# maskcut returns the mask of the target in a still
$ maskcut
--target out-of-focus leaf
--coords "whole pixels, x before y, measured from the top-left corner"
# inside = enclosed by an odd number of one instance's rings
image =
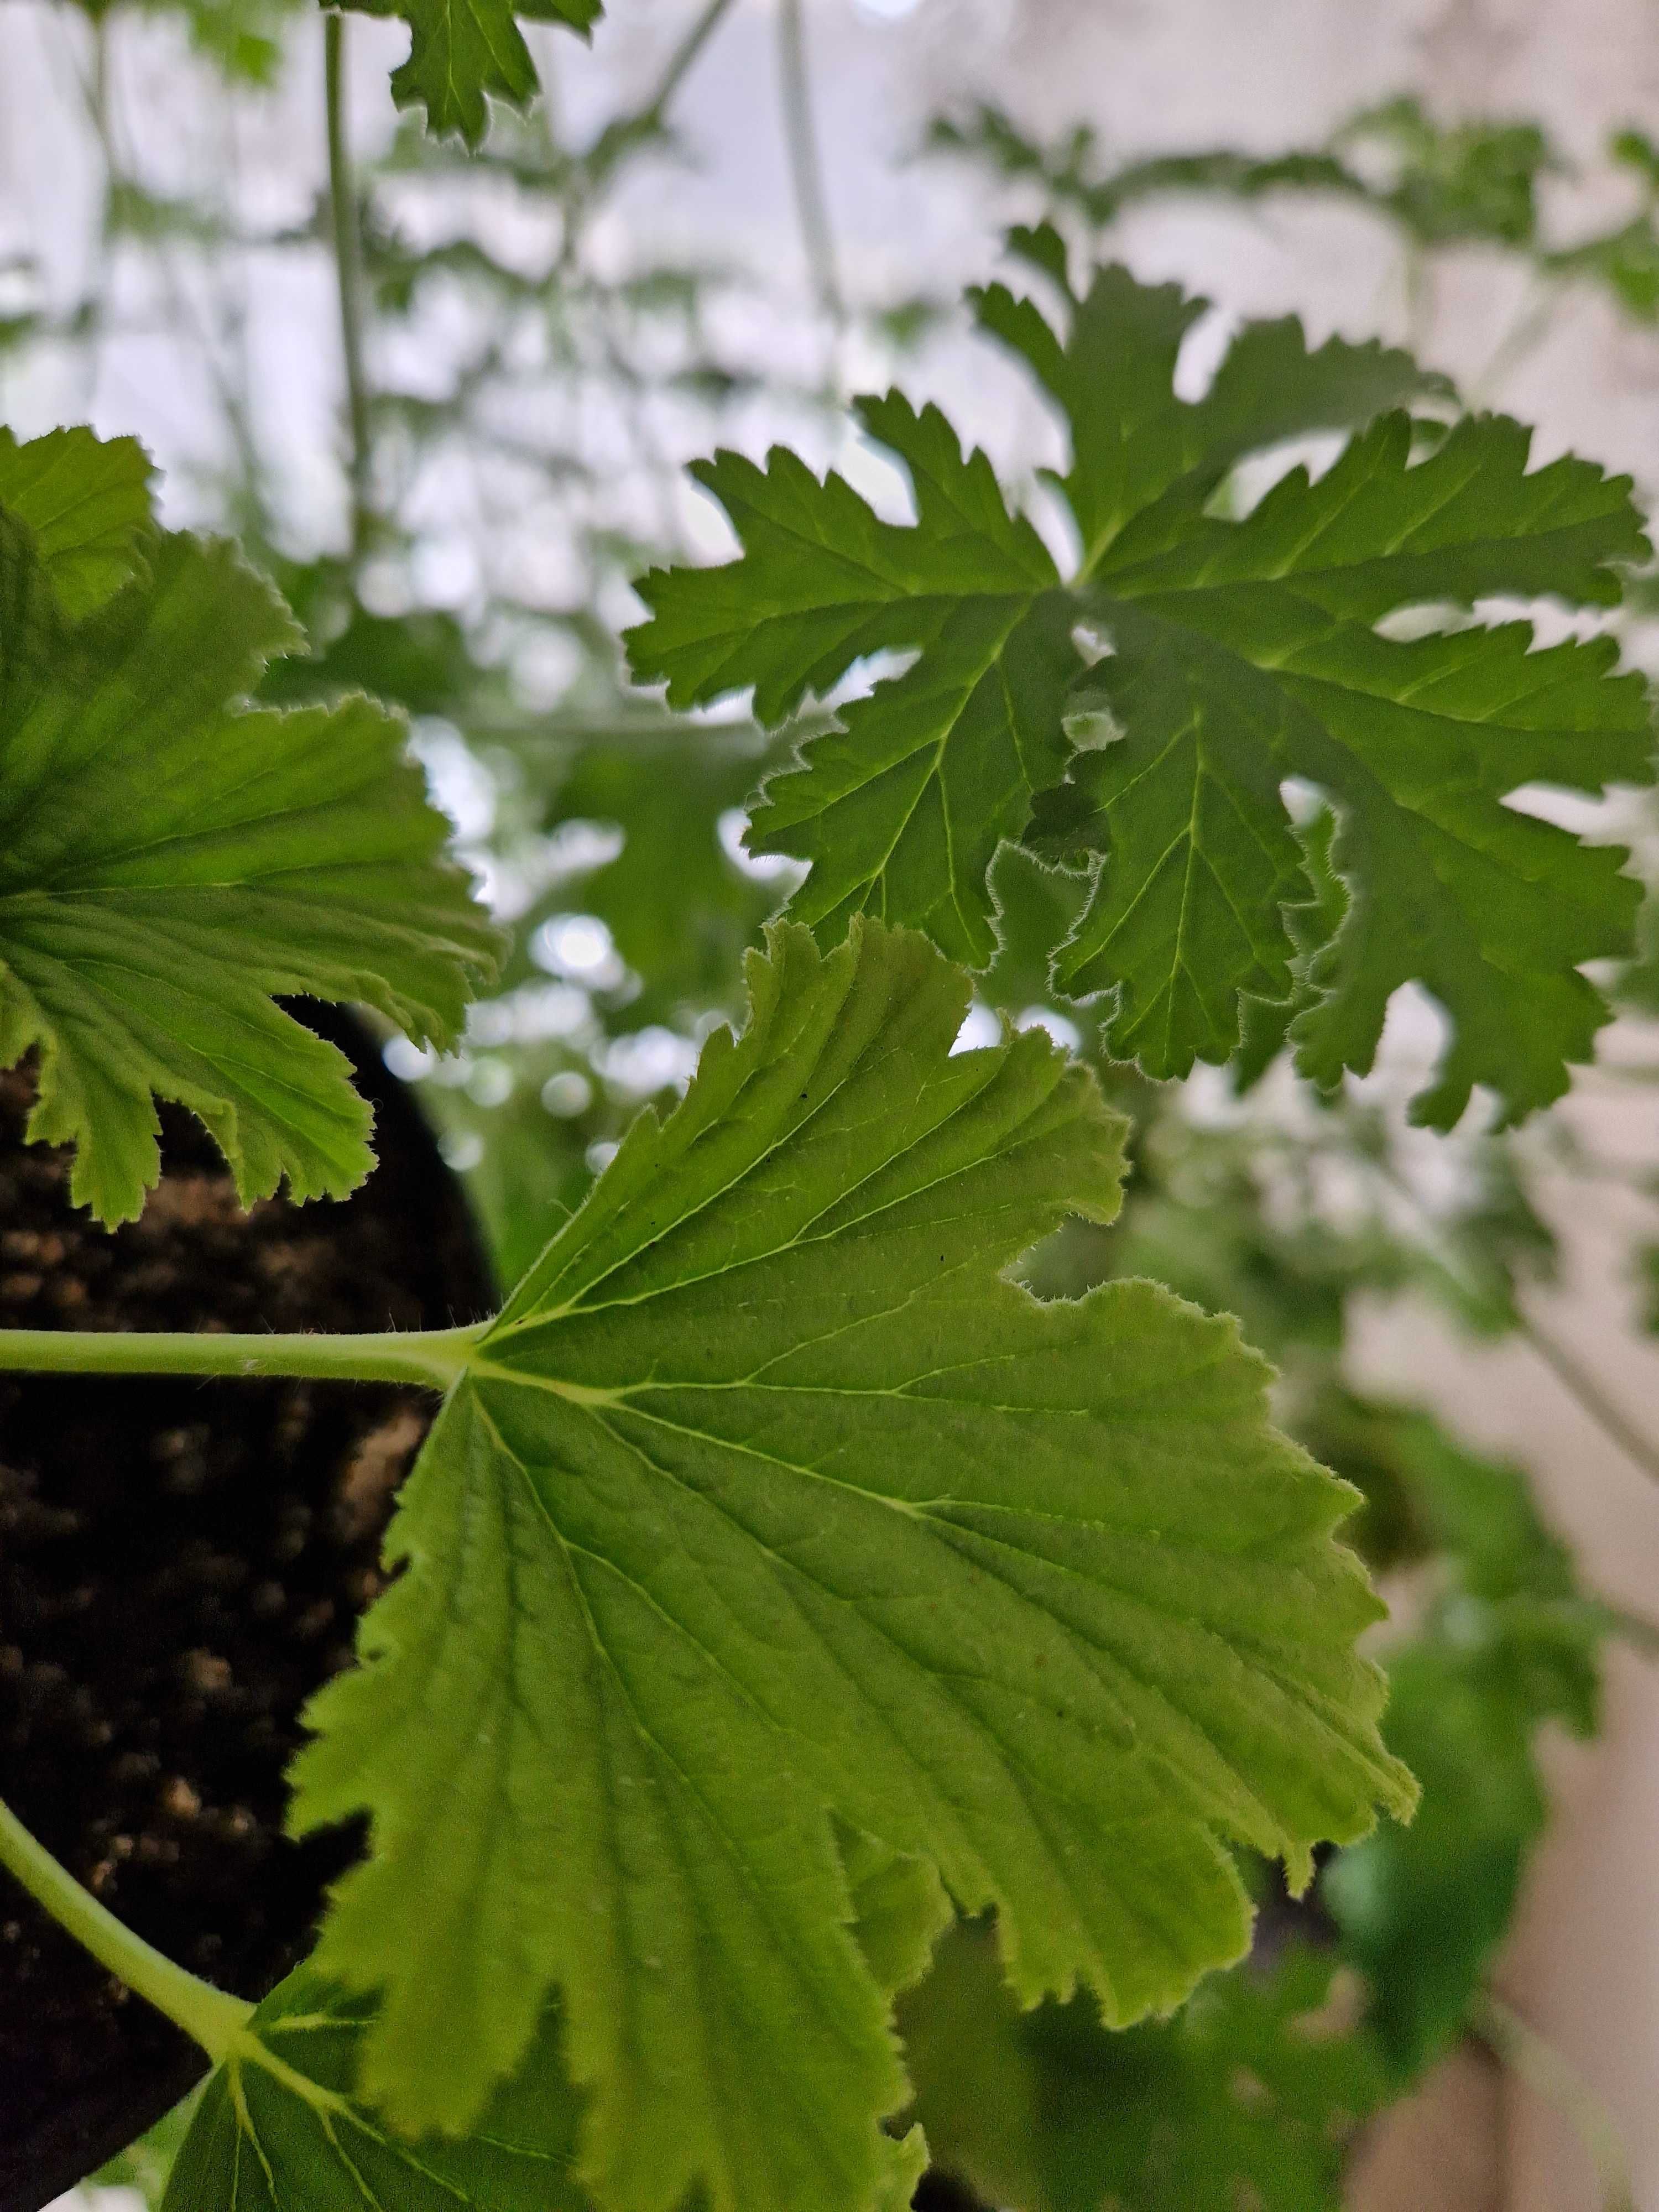
[[[1566,1549],[1540,1521],[1524,1474],[1462,1449],[1427,1416],[1393,1408],[1393,1468],[1431,1547],[1443,1554],[1443,1582],[1422,1629],[1389,1659],[1391,1692],[1384,1734],[1423,1783],[1423,1799],[1409,1828],[1386,1820],[1371,1837],[1335,1856],[1321,1875],[1319,1899],[1338,1923],[1346,1953],[1364,1969],[1372,1986],[1371,2021],[1397,2076],[1410,2078],[1457,2037],[1486,1961],[1508,1928],[1527,1855],[1542,1831],[1547,1810],[1533,1749],[1539,1723],[1555,1718],[1582,1736],[1594,1733],[1599,1711],[1599,1651],[1610,1617],[1578,1589]]]
[[[899,2015],[921,2119],[935,2165],[967,2180],[985,2201],[1020,2212],[1235,2212],[1246,2203],[1263,2212],[1336,2212],[1346,2136],[1382,2100],[1384,2073],[1366,2031],[1343,2022],[1333,1987],[1339,1960],[1293,1944],[1267,1967],[1254,1963],[1210,1978],[1173,2019],[1108,2033],[1086,1997],[1019,2013],[1000,1984],[993,1933],[978,1924],[958,1926],[941,1944],[930,1977],[901,1999]]]
[[[619,955],[642,981],[654,1002],[720,1005],[738,982],[742,953],[788,888],[789,867],[739,866],[722,844],[722,820],[739,813],[783,747],[750,724],[699,726],[676,720],[585,732],[563,746],[564,765],[554,771],[543,825],[550,832],[577,820],[617,830],[623,843],[616,856],[559,885],[561,904],[579,906],[605,921]]]
[[[141,446],[131,437],[103,441],[84,427],[58,429],[23,444],[0,427],[0,508],[27,526],[41,573],[64,618],[74,623],[95,611],[139,573],[155,531],[149,490],[155,470]],[[0,668],[15,657],[15,645],[0,635]]]
[[[121,2188],[135,2191],[150,2212],[158,2212],[174,2163],[189,2131],[202,2092],[200,2085],[136,2142],[88,2178],[88,2185],[100,2188]]]
[[[337,562],[279,563],[276,576],[310,647],[271,663],[259,685],[258,696],[269,704],[288,706],[335,702],[345,693],[360,690],[415,714],[443,716],[464,726],[499,682],[494,672],[478,666],[464,627],[452,613],[423,609],[397,616],[377,616],[363,607],[352,592]]]

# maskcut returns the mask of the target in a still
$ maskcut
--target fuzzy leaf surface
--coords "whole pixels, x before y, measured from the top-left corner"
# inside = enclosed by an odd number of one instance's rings
[[[539,77],[517,20],[562,25],[586,38],[604,13],[601,0],[345,0],[356,11],[403,18],[411,28],[410,54],[392,76],[392,94],[399,107],[423,107],[428,128],[437,136],[457,133],[474,149],[482,143],[487,127],[489,95],[520,109],[527,107],[540,90]]]
[[[1278,787],[1289,775],[1317,784],[1340,820],[1331,861],[1351,893],[1346,919],[1308,964],[1315,999],[1291,1026],[1302,1070],[1324,1084],[1370,1066],[1389,997],[1406,981],[1424,982],[1451,1018],[1452,1038],[1418,1118],[1449,1127],[1479,1081],[1496,1091],[1510,1121],[1560,1095],[1568,1063],[1587,1058],[1607,1009],[1578,966],[1628,945],[1638,896],[1617,848],[1595,848],[1505,802],[1529,782],[1596,793],[1610,782],[1650,781],[1650,726],[1640,678],[1610,675],[1617,649],[1605,639],[1537,650],[1524,623],[1395,640],[1372,627],[1395,607],[1549,592],[1576,604],[1605,603],[1616,587],[1607,562],[1640,549],[1627,483],[1570,459],[1528,474],[1526,432],[1500,417],[1460,423],[1428,459],[1412,462],[1410,423],[1396,414],[1366,432],[1316,483],[1293,469],[1243,522],[1200,519],[1176,545],[1145,560],[1109,552],[1099,565],[1103,618],[1118,648],[1093,671],[1088,690],[1125,730],[1121,742],[1078,757],[1066,783],[1040,806],[1036,839],[1050,855],[1105,853],[1093,898],[1058,965],[1072,991],[1116,990],[1110,1045],[1163,1075],[1231,1054],[1239,1036],[1237,995],[1285,999],[1297,945],[1288,910],[1308,903],[1310,891]]]
[[[584,2099],[569,2081],[557,2008],[545,2013],[514,2075],[494,2091],[478,2123],[462,2138],[398,2136],[358,2094],[360,2051],[374,2015],[373,2002],[331,1985],[307,1966],[295,1971],[256,2008],[241,2046],[153,2136],[153,2163],[165,2160],[167,2178],[152,2194],[160,2212],[593,2212],[574,2173]],[[859,1942],[884,1990],[918,1978],[949,1911],[931,1869],[889,1851],[869,1838],[847,1834],[842,1840]],[[924,2140],[919,2129],[882,2148],[875,2212],[905,2212],[927,2160]],[[148,2166],[137,2160],[100,2177],[108,2185],[137,2188],[148,2197]]]
[[[380,1996],[362,2081],[394,2122],[466,2129],[558,1989],[573,2077],[591,2094],[580,2173],[605,2212],[670,2212],[699,2184],[715,2212],[850,2212],[890,2189],[890,2148],[875,2124],[905,2101],[883,1984],[923,1956],[940,1904],[930,1867],[968,1908],[999,1907],[1009,1979],[1023,2000],[1087,1983],[1113,2021],[1168,2004],[1247,1942],[1249,1908],[1224,1838],[1284,1856],[1304,1879],[1317,1838],[1356,1835],[1410,1789],[1374,1731],[1381,1684],[1352,1642],[1377,1605],[1332,1531],[1352,1496],[1268,1425],[1262,1368],[1235,1332],[1141,1281],[1042,1307],[1003,1271],[1072,1211],[1104,1221],[1117,1207],[1122,1125],[1041,1031],[953,1054],[969,983],[918,936],[860,921],[830,955],[792,925],[750,960],[748,1026],[711,1037],[688,1096],[666,1122],[648,1113],[479,1343],[407,1486],[389,1548],[404,1571],[365,1621],[362,1666],[318,1698],[295,1778],[301,1827],[370,1814],[372,1854],[341,1886],[319,1957],[323,1972]],[[876,1939],[861,1955],[836,1834],[846,1829],[920,1866],[888,1881],[879,1852],[851,1868]]]
[[[752,685],[757,716],[780,722],[808,696],[826,693],[859,661],[878,652],[921,649],[914,665],[842,712],[840,726],[808,743],[801,766],[769,781],[747,841],[751,850],[811,860],[813,870],[790,911],[832,938],[856,910],[924,927],[950,955],[983,967],[995,949],[984,878],[1000,838],[1019,835],[1033,791],[1060,775],[1068,750],[1060,723],[1066,690],[1079,665],[1070,636],[1073,616],[1051,556],[1028,521],[1010,513],[984,453],[966,455],[936,407],[917,412],[896,392],[858,403],[862,426],[905,467],[915,493],[915,524],[886,523],[839,477],[820,483],[793,454],[775,448],[763,470],[728,452],[692,471],[726,511],[744,544],[744,557],[721,568],[652,572],[639,586],[653,618],[629,635],[635,675],[666,680],[671,704],[688,707]]]
[[[295,635],[283,603],[228,546],[177,535],[156,538],[140,575],[81,623],[65,623],[54,601],[65,587],[24,535],[3,562],[7,649],[0,659],[0,1065],[39,1048],[40,1073],[30,1139],[76,1146],[71,1195],[107,1223],[135,1217],[158,1173],[156,1097],[179,1101],[200,1117],[226,1154],[245,1203],[287,1184],[295,1198],[344,1194],[368,1171],[369,1113],[351,1086],[344,1059],[272,1003],[278,993],[369,1003],[419,1037],[453,1038],[471,989],[491,968],[493,935],[460,875],[442,861],[447,825],[427,804],[419,772],[404,760],[402,725],[365,700],[301,712],[250,711],[237,702]]]

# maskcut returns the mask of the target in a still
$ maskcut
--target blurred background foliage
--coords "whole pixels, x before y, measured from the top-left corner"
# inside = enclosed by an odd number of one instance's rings
[[[510,1280],[582,1192],[635,1111],[672,1100],[705,1035],[740,1005],[742,955],[794,877],[741,851],[745,802],[802,732],[769,737],[738,711],[685,720],[625,685],[615,637],[634,611],[628,580],[650,561],[719,550],[679,474],[690,454],[781,436],[826,453],[847,389],[901,376],[953,323],[927,267],[867,298],[829,228],[799,12],[781,0],[779,93],[808,283],[658,248],[649,216],[696,157],[675,125],[680,87],[726,26],[730,0],[656,11],[663,36],[641,97],[579,130],[561,118],[557,53],[547,56],[550,96],[525,119],[501,112],[475,156],[384,112],[357,151],[342,31],[295,0],[92,0],[33,13],[81,112],[98,205],[66,275],[49,239],[0,247],[0,386],[96,395],[103,428],[127,428],[98,378],[113,338],[159,329],[194,362],[191,388],[218,426],[184,493],[191,516],[235,531],[289,593],[311,648],[270,671],[265,696],[289,703],[362,687],[397,703],[513,949],[499,994],[476,1008],[464,1049],[442,1060],[389,1037],[388,1063],[416,1085]],[[1472,1338],[1521,1334],[1650,1474],[1659,1458],[1528,1307],[1558,1260],[1534,1181],[1553,1158],[1620,1183],[1559,1117],[1510,1139],[1468,1125],[1445,1140],[1408,1128],[1400,1105],[1418,1070],[1409,1023],[1374,1077],[1322,1099],[1290,1076],[1267,1009],[1242,1066],[1163,1089],[1102,1060],[1090,1011],[1054,1000],[1046,963],[1080,888],[1006,848],[995,870],[1003,943],[969,1026],[1041,1023],[1090,1060],[1135,1127],[1125,1215],[1109,1232],[1076,1224],[1025,1263],[1039,1296],[1072,1295],[1109,1274],[1148,1274],[1241,1322],[1277,1365],[1282,1420],[1360,1493],[1352,1533],[1390,1593],[1389,1739],[1424,1781],[1419,1820],[1329,1857],[1297,1901],[1263,1868],[1255,1952],[1170,2021],[1109,2036],[1081,2001],[1018,2014],[1003,1994],[986,1924],[959,1926],[900,2016],[935,2164],[918,2204],[1058,2212],[1311,2212],[1337,2204],[1354,2135],[1462,2037],[1516,2048],[1483,1986],[1547,1812],[1536,1746],[1546,1724],[1593,1734],[1605,1638],[1651,1634],[1586,1593],[1517,1469],[1484,1460],[1422,1408],[1366,1395],[1345,1358],[1360,1302],[1414,1292]],[[1170,198],[1249,204],[1334,198],[1384,228],[1414,310],[1444,253],[1473,243],[1515,261],[1526,282],[1471,395],[1486,404],[1586,287],[1636,325],[1659,325],[1659,147],[1627,130],[1606,149],[1627,210],[1592,234],[1557,236],[1540,189],[1566,157],[1524,117],[1439,123],[1404,96],[1354,116],[1323,143],[1262,155],[1218,146],[1118,163],[1086,126],[1047,143],[988,106],[936,118],[912,158],[970,168],[988,205],[1012,220],[1044,213],[1103,256],[1129,210]],[[248,304],[299,271],[295,344],[338,356],[340,436],[333,456],[295,459],[254,363]],[[252,191],[235,149],[295,72],[309,72],[330,157],[321,190]],[[175,100],[224,158],[191,169],[169,158],[165,117],[134,114],[144,40],[161,28]],[[152,2194],[174,2137],[161,2130],[103,2178]],[[1620,988],[1638,1012],[1659,1012],[1659,926]],[[1632,1253],[1659,1323],[1659,1255]],[[1630,625],[1653,612],[1659,585],[1638,580]]]

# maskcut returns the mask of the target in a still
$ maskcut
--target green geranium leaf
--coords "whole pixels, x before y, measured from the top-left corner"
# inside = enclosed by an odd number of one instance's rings
[[[1411,1829],[1393,1825],[1333,1861],[1322,1877],[1319,1897],[1341,1931],[1345,1949],[1365,1971],[1373,1988],[1372,2020],[1382,2049],[1402,2082],[1433,2062],[1462,2033],[1484,1968],[1510,1926],[1527,1855],[1543,1831],[1547,1807],[1531,1748],[1532,1717],[1503,1695],[1502,1686],[1444,1640],[1435,1638],[1391,1658],[1390,1741],[1413,1760],[1425,1795]]]
[[[1262,2212],[1337,2212],[1347,2141],[1354,2127],[1383,2101],[1386,2075],[1367,2031],[1343,2023],[1338,1959],[1292,1943],[1269,1966],[1254,1962],[1208,1980],[1173,2019],[1108,2034],[1086,1998],[1021,2013],[1000,1984],[991,1932],[976,1925],[957,1927],[942,1945],[932,1975],[903,1999],[899,2012],[921,2116],[935,2162],[969,2183],[984,2200],[1020,2212],[1231,2212],[1247,2203]]]
[[[999,1907],[1008,1978],[1023,2002],[1086,1982],[1114,2022],[1166,2005],[1248,1942],[1249,1906],[1223,1838],[1283,1856],[1303,1881],[1316,1839],[1362,1833],[1377,1802],[1406,1810],[1411,1785],[1375,1735],[1381,1681],[1352,1644],[1378,1606],[1332,1532],[1352,1496],[1267,1425],[1263,1369],[1235,1332],[1141,1281],[1042,1307],[1003,1271],[1072,1210],[1103,1222],[1117,1208],[1121,1130],[1088,1074],[1036,1032],[953,1054],[969,984],[919,937],[860,921],[830,955],[789,925],[750,960],[748,1026],[714,1033],[686,1099],[665,1122],[649,1112],[477,1346],[411,1476],[389,1547],[403,1573],[365,1621],[362,1666],[314,1701],[294,1802],[301,1829],[370,1814],[372,1855],[341,1884],[319,1955],[322,1972],[380,1996],[360,2078],[394,2124],[466,2130],[559,1990],[573,2076],[592,2095],[579,2171],[606,2212],[670,2212],[698,2185],[716,2212],[853,2212],[890,2187],[890,2146],[876,2123],[905,2101],[883,1983],[915,1966],[937,1922],[933,1869],[966,1908]],[[921,1868],[896,1871],[836,1850],[829,1815]],[[846,1924],[856,1911],[872,1931],[866,1959]]]
[[[149,492],[153,467],[141,446],[131,437],[100,442],[88,428],[59,429],[21,445],[9,430],[0,428],[0,511],[27,530],[27,544],[40,564],[58,611],[67,620],[76,621],[100,607],[137,574],[155,529]],[[0,641],[0,656],[9,657],[10,645]]]
[[[514,2079],[496,2091],[474,2130],[463,2139],[401,2140],[356,2094],[358,2055],[373,2011],[302,1966],[258,2007],[237,2047],[209,2081],[171,2171],[161,2212],[589,2212],[571,2172],[582,2104],[562,2067],[556,2019],[543,2022]]]
[[[857,909],[921,926],[951,954],[983,969],[997,949],[987,872],[1000,839],[1026,835],[1043,858],[1087,872],[1091,892],[1054,971],[1073,996],[1103,995],[1109,1052],[1165,1078],[1238,1052],[1251,1004],[1290,1006],[1300,1067],[1323,1086],[1370,1066],[1392,992],[1414,979],[1446,1010],[1452,1036],[1418,1117],[1449,1127],[1481,1083],[1510,1121],[1559,1096],[1608,1012],[1581,964],[1628,951],[1638,893],[1616,848],[1593,848],[1509,803],[1526,784],[1589,791],[1651,781],[1650,722],[1640,678],[1611,676],[1617,649],[1606,639],[1536,651],[1526,623],[1395,637],[1377,626],[1426,604],[1468,609],[1501,594],[1603,607],[1620,597],[1619,567],[1647,550],[1626,481],[1571,458],[1528,472],[1528,433],[1502,417],[1424,426],[1398,409],[1447,392],[1398,353],[1332,343],[1310,352],[1295,323],[1247,325],[1198,401],[1176,396],[1176,360],[1203,303],[1106,268],[1075,294],[1054,232],[1014,240],[1062,307],[1058,321],[1002,285],[976,295],[981,325],[1025,362],[1065,418],[1072,459],[1060,481],[1080,549],[1066,580],[977,453],[965,459],[945,418],[894,396],[859,403],[862,424],[910,473],[915,524],[884,523],[845,483],[774,452],[764,471],[727,453],[695,471],[731,515],[744,556],[722,568],[653,572],[639,586],[653,617],[629,635],[633,670],[685,706],[747,686],[769,721],[880,651],[913,654],[767,786],[750,842],[813,864],[791,910],[830,940]],[[1248,514],[1224,513],[1240,460],[1315,430],[1364,426],[1322,477],[1292,467]],[[1288,780],[1318,787],[1340,825],[1327,865],[1341,893],[1327,896],[1281,795]]]
[[[294,1198],[344,1194],[368,1171],[369,1113],[351,1086],[345,1059],[272,1003],[278,993],[369,1003],[418,1038],[453,1039],[471,987],[491,969],[493,935],[460,875],[441,860],[447,830],[403,755],[403,726],[366,700],[287,714],[239,706],[270,654],[295,639],[284,605],[228,547],[173,535],[155,539],[142,574],[81,623],[67,624],[55,602],[68,574],[84,603],[94,567],[73,562],[54,575],[29,528],[0,512],[0,1065],[38,1048],[40,1073],[30,1138],[77,1146],[71,1194],[106,1223],[135,1217],[159,1172],[155,1098],[176,1100],[200,1116],[224,1152],[245,1203],[286,1184]]]
[[[586,38],[603,14],[602,0],[344,0],[354,11],[404,18],[412,32],[410,56],[392,75],[392,93],[399,107],[422,106],[434,134],[458,133],[471,149],[482,143],[488,121],[487,96],[495,96],[520,109],[528,106],[541,88],[537,71],[517,20],[562,25]]]
[[[751,684],[761,720],[781,721],[808,693],[826,693],[857,660],[882,649],[924,648],[912,668],[845,711],[841,726],[809,743],[803,766],[769,782],[748,842],[753,852],[788,854],[814,865],[791,911],[834,936],[855,910],[923,926],[947,953],[982,968],[995,949],[984,878],[1000,838],[1018,836],[1029,815],[1030,792],[1058,779],[1069,751],[1060,724],[1066,689],[1079,667],[1070,635],[1076,617],[1049,554],[1028,521],[1010,514],[983,453],[966,458],[937,408],[917,412],[897,393],[859,404],[864,428],[907,465],[917,507],[914,526],[886,524],[838,477],[821,484],[792,453],[775,450],[764,471],[729,453],[692,471],[729,513],[747,550],[727,568],[652,573],[639,587],[654,617],[628,637],[635,674],[667,678],[670,702],[685,707]]]
[[[349,1995],[302,1966],[257,2008],[234,2052],[154,2136],[155,2157],[118,2160],[100,2179],[150,2193],[150,2176],[161,2163],[166,2178],[153,2196],[161,2212],[593,2212],[574,2172],[584,2100],[569,2080],[557,2009],[544,2014],[514,2077],[495,2089],[475,2126],[461,2137],[398,2136],[358,2093],[361,2047],[374,2018],[372,2002]],[[927,2159],[920,2127],[880,2147],[874,2212],[905,2212]],[[896,1900],[915,1866],[885,1854],[881,1887]]]

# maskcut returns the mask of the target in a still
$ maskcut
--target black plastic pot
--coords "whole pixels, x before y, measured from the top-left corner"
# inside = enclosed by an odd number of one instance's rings
[[[435,1408],[430,1394],[395,1386],[0,1376],[0,1796],[127,1923],[184,1966],[248,1999],[264,1994],[307,1950],[327,1886],[353,1857],[358,1838],[341,1832],[297,1845],[283,1838],[284,1778],[305,1698],[350,1660],[355,1620],[382,1585],[378,1552],[393,1498]],[[20,1139],[33,1085],[27,1070],[0,1076],[0,1327],[341,1331],[443,1326],[482,1317],[495,1303],[489,1268],[463,1197],[414,1105],[355,1018],[307,1003],[294,1011],[348,1052],[376,1112],[379,1167],[349,1201],[296,1208],[276,1200],[242,1213],[216,1151],[188,1116],[164,1112],[164,1178],[140,1220],[110,1236],[69,1206],[66,1155]],[[198,2048],[106,1974],[0,1872],[0,2212],[35,2212],[153,2124],[205,2070]]]

